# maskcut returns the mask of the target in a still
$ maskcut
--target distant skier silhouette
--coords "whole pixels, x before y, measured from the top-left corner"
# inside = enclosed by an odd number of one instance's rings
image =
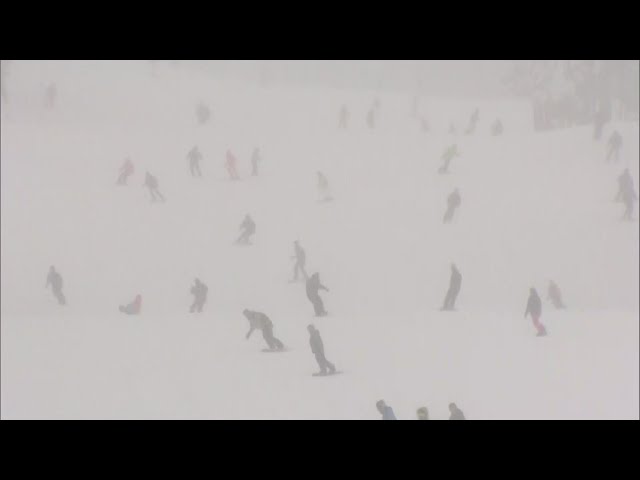
[[[339,116],[339,129],[348,129],[349,112],[346,105],[342,105]]]
[[[468,135],[472,134],[475,130],[479,119],[479,110],[477,107],[473,112],[470,118],[469,124],[466,130],[465,129],[465,134]]]
[[[160,199],[164,203],[165,199],[158,189],[158,182],[156,177],[152,175],[147,171],[145,175],[145,181],[144,186],[148,187],[151,197],[151,201],[154,202]]]
[[[606,162],[617,162],[619,159],[619,155],[623,142],[622,137],[616,129],[611,135],[608,141],[608,150],[606,158]]]
[[[45,91],[45,99],[44,104],[47,109],[54,109],[57,98],[57,87],[55,83],[50,83],[47,87]]]
[[[130,158],[126,158],[124,164],[119,170],[120,174],[117,180],[117,185],[126,185],[128,177],[134,173],[134,166]]]
[[[546,336],[547,334],[546,329],[540,321],[540,317],[542,312],[542,304],[539,296],[535,288],[531,287],[530,290],[530,296],[529,296],[525,313],[525,319],[527,315],[531,315],[532,320],[535,327],[537,331],[537,336]]]
[[[562,299],[562,295],[560,290],[556,283],[552,279],[549,283],[548,292],[547,298],[548,298],[556,309],[564,309],[565,307]]]
[[[603,109],[599,109],[595,114],[593,119],[594,123],[593,139],[598,142],[601,138],[604,126],[606,122],[606,114]]]
[[[299,243],[297,239],[294,243],[294,250],[295,254],[291,258],[296,260],[294,267],[292,282],[298,281],[298,272],[301,272],[305,282],[308,278],[305,268],[306,258],[306,253]]]
[[[633,212],[634,204],[637,202],[638,198],[636,193],[632,186],[626,188],[622,193],[622,201],[625,206],[625,210],[623,216],[623,220],[629,221],[633,220]]]
[[[457,406],[455,403],[450,403],[449,406],[449,410],[451,414],[449,420],[466,420],[466,419],[463,413]]]
[[[628,168],[625,168],[621,175],[618,176],[618,191],[615,198],[615,201],[621,201],[625,191],[629,190],[634,191],[634,184],[633,179],[630,173]]]
[[[194,298],[193,302],[190,308],[190,313],[195,313],[193,312],[201,313],[206,302],[207,301],[208,287],[202,282],[197,278],[196,278],[193,286],[191,287],[190,292]]]
[[[457,149],[457,144],[453,144],[446,149],[442,156],[443,163],[437,172],[440,174],[446,174],[450,172],[448,171],[451,160],[456,157],[461,156]]]
[[[200,166],[200,162],[203,158],[202,154],[197,146],[195,146],[188,152],[187,157],[189,161],[190,172],[193,177],[202,177]]]
[[[206,124],[210,120],[211,113],[210,109],[205,103],[201,102],[196,106],[196,117],[199,124],[202,125]]]
[[[324,307],[323,301],[319,295],[319,291],[322,290],[328,291],[330,290],[320,283],[319,273],[316,272],[309,277],[306,282],[306,293],[308,298],[311,302],[313,304],[314,310],[316,316],[326,316],[327,313]]]
[[[461,198],[457,188],[447,197],[447,209],[443,218],[443,223],[450,223],[456,210],[461,204]]]
[[[136,315],[140,313],[141,309],[141,295],[138,294],[132,302],[124,306],[119,307],[120,312],[130,315]]]
[[[231,180],[240,180],[237,172],[237,160],[234,154],[229,149],[226,154],[226,168],[229,174]]]
[[[63,280],[60,274],[56,270],[54,266],[50,266],[50,269],[47,276],[45,287],[46,289],[50,284],[53,293],[57,300],[60,305],[66,305],[66,299],[62,291],[63,284]]]
[[[318,183],[317,183],[320,200],[322,202],[330,201],[332,198],[329,192],[329,188],[328,181],[326,177],[322,172],[318,171],[317,174]]]
[[[236,239],[236,244],[245,244],[245,245],[250,243],[250,237],[256,232],[256,227],[255,223],[248,213],[244,219],[240,226],[240,229],[243,230],[241,234],[237,240]]]
[[[261,330],[265,341],[270,350],[283,350],[284,346],[282,342],[273,335],[273,324],[267,315],[261,312],[253,311],[246,309],[244,309],[243,314],[249,322],[250,328],[245,338],[249,339],[254,330]]]
[[[252,170],[252,176],[258,176],[258,166],[261,161],[261,157],[259,148],[256,147],[253,151],[251,158]]]
[[[491,132],[493,136],[498,136],[502,135],[503,131],[503,125],[500,119],[496,119],[496,120],[492,126]]]
[[[378,411],[382,414],[382,420],[397,420],[394,413],[392,408],[386,404],[384,400],[380,400],[376,402],[376,407]]]
[[[450,311],[455,310],[455,303],[456,299],[461,287],[462,276],[461,275],[455,264],[451,263],[451,271],[450,284],[444,300],[443,305],[441,308],[441,311]]]
[[[311,350],[315,357],[320,369],[319,375],[327,375],[327,369],[329,373],[335,373],[336,371],[335,365],[330,362],[326,359],[323,342],[320,336],[320,332],[312,325],[308,325],[308,330],[310,334],[310,344]]]

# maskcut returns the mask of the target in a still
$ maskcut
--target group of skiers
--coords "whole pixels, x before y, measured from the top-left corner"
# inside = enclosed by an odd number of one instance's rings
[[[382,415],[381,420],[397,420],[397,419],[393,410],[383,399],[376,402],[376,407],[379,413]],[[450,415],[449,420],[466,420],[463,412],[459,409],[455,403],[450,403],[449,406]],[[417,409],[416,413],[417,417],[417,420],[429,420],[428,409],[424,406]]]

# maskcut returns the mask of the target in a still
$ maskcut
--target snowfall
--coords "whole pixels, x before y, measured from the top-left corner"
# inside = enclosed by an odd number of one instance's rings
[[[602,141],[594,141],[589,125],[534,134],[530,104],[520,99],[420,97],[419,110],[431,127],[426,133],[412,113],[412,94],[405,92],[259,84],[166,66],[153,75],[145,62],[16,62],[7,78],[10,102],[1,104],[1,417],[14,419],[380,419],[375,403],[383,398],[399,419],[415,419],[418,407],[427,406],[431,419],[448,419],[448,404],[454,401],[469,419],[639,419],[639,238],[637,203],[633,222],[621,221],[624,205],[614,202],[619,174],[628,167],[637,189],[639,176],[638,121],[606,125]],[[318,272],[330,292],[320,292],[330,315],[316,319],[302,283],[291,283],[295,239],[306,249],[308,273]],[[249,324],[241,312],[246,308],[267,313],[288,352],[266,354],[260,331],[245,339]],[[309,346],[308,324],[319,328],[328,358],[343,374],[314,378],[318,368]],[[550,335],[540,338],[524,313],[530,287],[536,287],[544,303],[541,318]],[[456,312],[440,312],[453,261],[463,276]],[[189,314],[191,284],[196,276],[209,286],[208,301],[202,314]],[[44,282],[51,264],[62,274],[68,304],[60,307]],[[606,140],[615,128],[625,139],[619,163],[605,163]],[[258,227],[251,246],[233,245],[246,213]],[[442,224],[447,195],[457,186],[463,200],[451,224]],[[152,203],[143,183],[145,170],[157,176],[166,203]],[[202,178],[190,177],[186,155],[195,144],[203,151]],[[545,297],[550,279],[559,285],[568,309],[556,311]],[[462,131],[476,105],[481,117],[474,135],[449,134],[451,121]],[[238,157],[241,181],[230,181],[223,165],[228,148]],[[451,162],[448,175],[437,174],[443,151],[455,142],[461,154]],[[127,186],[116,186],[117,171],[128,156],[136,168]],[[54,110],[43,107],[44,88],[55,80],[59,93]],[[142,294],[142,314],[128,317],[117,308]],[[319,202],[316,174],[325,173],[333,201]],[[209,103],[213,118],[199,126],[194,111],[198,101]],[[376,97],[380,102],[376,129],[368,129],[364,118]],[[259,176],[251,177],[250,155],[256,146],[262,153]],[[351,111],[347,130],[338,129],[338,114],[342,103]],[[490,136],[490,125],[500,116],[506,129],[502,136]]]

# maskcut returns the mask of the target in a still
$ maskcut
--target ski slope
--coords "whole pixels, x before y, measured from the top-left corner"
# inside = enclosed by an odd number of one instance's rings
[[[516,100],[421,98],[420,109],[432,128],[425,134],[411,114],[410,94],[289,87],[260,88],[238,82],[224,82],[190,71],[161,68],[153,78],[143,65],[123,62],[18,62],[9,76],[10,104],[2,104],[1,143],[1,418],[114,419],[378,419],[375,402],[383,398],[401,419],[414,419],[417,407],[427,406],[432,419],[448,419],[448,403],[455,402],[469,419],[639,419],[639,221],[620,222],[624,206],[613,202],[619,173],[628,166],[638,188],[638,122],[605,126],[603,141],[594,143],[589,127],[533,135],[528,105]],[[302,283],[291,284],[293,243],[297,238],[307,252],[307,272],[317,272],[331,292],[320,292],[330,316],[316,320]],[[244,308],[266,312],[289,352],[266,355],[259,331],[245,341],[248,323],[241,313]],[[328,359],[345,374],[317,379],[306,327],[311,322],[320,329]],[[537,338],[531,320],[522,317],[531,286],[541,295],[548,338]],[[452,260],[464,276],[456,312],[438,312],[447,288]],[[68,305],[61,308],[44,285],[50,264],[62,273]],[[210,287],[204,313],[189,315],[190,287],[196,276]],[[605,164],[605,141],[615,126],[625,139],[619,164]],[[248,212],[258,227],[251,247],[234,246],[240,222]],[[450,121],[463,130],[474,107],[480,107],[480,123],[473,137],[447,134]],[[152,204],[143,185],[145,169],[157,176],[166,204]],[[202,180],[189,176],[186,154],[196,143],[204,155]],[[549,279],[557,281],[569,309],[556,312],[545,297]],[[451,225],[442,225],[447,196],[457,186],[463,199]],[[58,107],[51,112],[41,107],[44,85],[54,79],[59,87]],[[462,155],[451,162],[450,175],[437,175],[443,150],[455,141]],[[227,148],[237,154],[242,182],[229,181],[223,165]],[[127,187],[115,186],[118,170],[127,155],[137,168]],[[315,172],[326,174],[334,202],[319,203]],[[209,125],[197,126],[194,111],[198,100],[209,102],[213,115]],[[369,131],[364,118],[375,96],[381,100],[377,129]],[[141,293],[142,315],[125,317],[117,309]],[[260,177],[250,177],[250,156],[255,145],[261,148]],[[348,131],[338,131],[338,110],[345,102],[351,115]],[[491,138],[489,128],[497,116],[503,119],[505,135]]]

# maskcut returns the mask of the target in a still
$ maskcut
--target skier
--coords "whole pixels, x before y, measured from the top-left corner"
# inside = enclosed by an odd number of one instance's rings
[[[47,109],[51,109],[55,106],[55,102],[57,97],[57,88],[54,82],[48,85],[45,91],[45,106]]]
[[[258,165],[261,161],[260,150],[256,147],[253,151],[251,158],[252,168],[252,176],[258,176]]]
[[[130,158],[126,158],[123,166],[119,169],[120,174],[117,180],[117,185],[127,185],[127,178],[134,173],[134,167],[132,162],[131,162]]]
[[[626,187],[622,193],[622,200],[625,206],[625,211],[623,215],[623,220],[631,221],[633,213],[633,206],[638,198],[636,193],[634,190],[632,182],[631,185]]]
[[[630,173],[628,168],[626,168],[618,178],[618,188],[619,186],[618,192],[615,198],[615,201],[619,201],[622,199],[624,192],[629,190],[632,191],[634,190],[634,186],[633,179]]]
[[[297,239],[294,243],[294,248],[295,254],[291,258],[296,260],[294,267],[293,277],[292,282],[296,282],[298,279],[298,272],[301,272],[305,281],[309,279],[305,269],[306,253],[299,243]]]
[[[252,219],[248,213],[244,219],[239,228],[244,230],[243,231],[240,236],[236,241],[236,244],[249,244],[250,237],[255,233],[256,227],[255,223]]]
[[[460,155],[457,149],[457,144],[453,144],[447,148],[443,154],[441,158],[443,159],[443,165],[439,168],[438,173],[443,174],[449,173],[448,172],[449,165],[452,159]]]
[[[329,188],[328,184],[328,180],[322,172],[318,171],[317,174],[319,195],[321,200],[319,201],[329,201],[331,198],[329,194],[328,188]]]
[[[496,120],[492,126],[492,134],[493,136],[497,136],[502,135],[503,131],[503,125],[500,119],[496,119]]]
[[[449,223],[453,217],[455,210],[460,206],[461,202],[461,198],[457,188],[447,197],[447,209],[443,218],[443,223]]]
[[[191,175],[195,177],[195,176],[202,177],[200,166],[200,162],[203,158],[202,154],[197,146],[195,146],[188,152],[187,157],[189,161],[190,171]]]
[[[611,135],[608,141],[608,145],[609,149],[607,153],[606,162],[613,161],[617,162],[619,158],[619,153],[623,142],[622,137],[616,129]]]
[[[451,265],[451,273],[449,289],[448,290],[442,306],[441,311],[451,311],[455,310],[455,302],[458,294],[460,290],[461,286],[462,277],[455,264],[453,262]]]
[[[141,309],[141,295],[139,294],[135,297],[134,301],[125,306],[119,306],[120,312],[130,315],[136,315],[140,313]]]
[[[323,344],[319,331],[312,325],[308,325],[308,330],[310,334],[310,342],[311,350],[320,368],[318,375],[327,375],[327,368],[330,374],[336,373],[336,369],[334,365],[326,359]]]
[[[386,404],[384,400],[380,400],[376,402],[376,407],[378,411],[382,414],[382,420],[397,420],[393,411],[391,407],[387,405]]]
[[[556,283],[552,279],[549,284],[547,297],[551,302],[556,309],[566,309],[562,299],[562,295],[560,290]]]
[[[466,419],[462,411],[457,407],[455,403],[449,403],[449,408],[451,415],[449,419],[450,420],[466,420]]]
[[[429,418],[428,411],[426,407],[422,407],[417,410],[417,419],[420,420],[429,420]]]
[[[152,203],[156,201],[156,197],[160,198],[160,200],[164,202],[165,200],[164,196],[159,192],[158,187],[158,182],[156,177],[152,175],[147,171],[145,177],[145,181],[144,185],[149,189],[151,196]]]
[[[226,168],[230,176],[230,180],[238,180],[239,178],[236,167],[237,165],[237,159],[229,149],[226,154]]]
[[[346,105],[343,104],[340,110],[339,119],[339,128],[342,129],[347,129],[349,116],[349,112]]]
[[[319,273],[316,272],[307,279],[306,284],[306,293],[308,298],[314,306],[314,312],[317,317],[328,315],[324,308],[323,302],[319,294],[319,290],[329,291],[329,289],[322,285],[319,278]]]
[[[371,108],[368,112],[366,117],[367,125],[369,129],[374,129],[375,127],[375,108]]]
[[[546,330],[544,326],[539,320],[542,310],[542,306],[540,298],[535,288],[531,287],[530,290],[530,295],[528,300],[526,309],[525,314],[525,318],[530,313],[534,325],[537,330],[537,337],[546,336],[547,334]]]
[[[208,106],[201,101],[196,108],[196,115],[198,123],[202,125],[206,124],[210,118],[211,112]]]
[[[58,301],[60,305],[66,305],[66,299],[62,291],[63,281],[62,277],[56,270],[54,266],[50,266],[49,272],[47,276],[45,287],[46,289],[50,284],[54,295]]]
[[[472,134],[475,130],[479,117],[479,110],[477,107],[473,112],[470,118],[469,126],[467,128],[465,132],[466,135]]]
[[[193,286],[191,287],[190,292],[194,297],[194,301],[190,308],[190,313],[196,312],[201,313],[205,304],[207,299],[208,287],[202,282],[197,278],[196,278]]]
[[[283,350],[284,346],[282,342],[273,336],[273,324],[266,314],[262,313],[263,312],[252,311],[245,309],[242,314],[249,320],[250,328],[245,338],[249,339],[254,330],[258,329],[262,331],[263,337],[267,345],[270,350]]]

